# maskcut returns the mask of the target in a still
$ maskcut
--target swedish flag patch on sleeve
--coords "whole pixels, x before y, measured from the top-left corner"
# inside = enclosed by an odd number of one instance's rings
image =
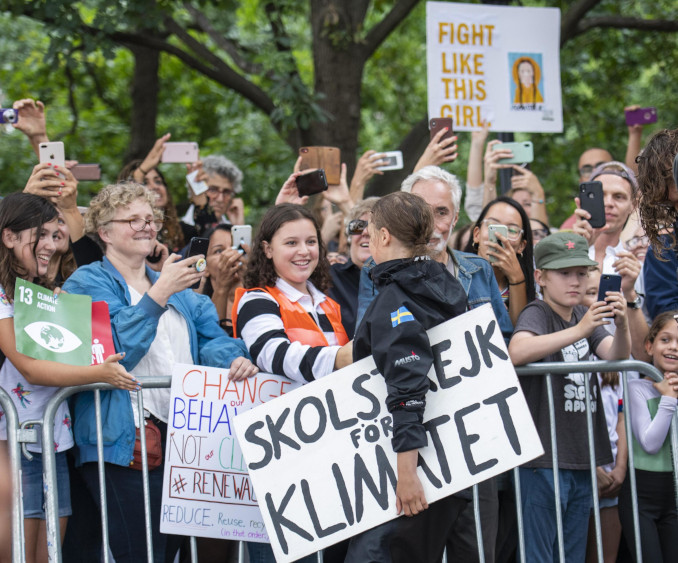
[[[410,311],[404,306],[391,313],[391,317],[392,327],[395,327],[402,323],[409,321],[414,321],[414,317]]]

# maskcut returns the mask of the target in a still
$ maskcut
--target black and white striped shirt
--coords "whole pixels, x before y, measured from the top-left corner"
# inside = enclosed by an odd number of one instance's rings
[[[238,304],[237,319],[238,334],[244,341],[255,363],[262,371],[285,376],[295,381],[306,383],[325,376],[334,371],[335,358],[340,346],[331,324],[320,305],[327,297],[307,281],[307,285],[310,295],[303,294],[279,277],[275,285],[292,302],[298,302],[308,313],[323,332],[329,346],[312,346],[290,341],[285,331],[277,301],[268,293],[261,291],[251,291],[244,294]]]

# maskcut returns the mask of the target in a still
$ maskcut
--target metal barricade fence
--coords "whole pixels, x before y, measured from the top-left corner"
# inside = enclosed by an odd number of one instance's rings
[[[559,481],[557,441],[551,376],[575,373],[586,373],[585,395],[589,454],[591,465],[592,492],[598,560],[602,562],[602,539],[598,499],[590,394],[588,383],[592,374],[600,372],[622,372],[624,400],[626,437],[628,444],[628,467],[631,490],[636,556],[638,562],[642,561],[632,440],[627,384],[627,372],[634,371],[660,382],[664,375],[650,364],[633,360],[606,362],[600,361],[532,364],[515,368],[519,376],[546,376],[549,410],[557,536],[560,560],[564,561],[564,543]],[[13,548],[13,563],[23,562],[23,512],[21,504],[20,459],[20,440],[31,441],[30,436],[23,436],[18,424],[18,417],[11,398],[0,388],[0,403],[6,415],[13,490],[13,519],[12,526]],[[43,420],[52,421],[61,402],[76,393],[90,391],[95,393],[99,479],[101,499],[102,537],[103,545],[108,546],[108,529],[100,399],[99,390],[113,389],[107,384],[94,384],[84,386],[64,388],[57,392],[46,407]],[[48,448],[43,453],[45,505],[49,560],[61,563],[61,556],[56,479],[56,460],[53,448]],[[145,435],[142,431],[141,438],[144,492],[143,498],[146,527],[146,540],[148,561],[153,561]],[[525,561],[525,542],[521,504],[519,471],[517,467],[513,470],[518,528],[518,554],[520,561]],[[678,506],[678,416],[674,415],[671,426],[670,442],[673,454],[673,474]],[[481,529],[478,487],[473,486],[473,505],[476,527],[479,561],[485,562]],[[140,377],[144,389],[167,388],[171,385],[171,376]],[[54,425],[41,423],[43,444],[53,443]],[[191,537],[191,561],[198,562],[195,537]],[[244,563],[245,543],[240,541],[238,561]],[[143,418],[143,395],[137,393],[138,411]],[[103,556],[106,563],[110,560],[108,550],[104,549]],[[318,553],[318,561],[322,563],[322,553]]]

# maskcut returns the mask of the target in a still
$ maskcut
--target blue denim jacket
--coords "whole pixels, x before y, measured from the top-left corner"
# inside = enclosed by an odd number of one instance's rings
[[[146,294],[132,307],[128,286],[124,279],[107,258],[77,269],[62,287],[68,293],[91,295],[93,301],[106,301],[109,307],[115,351],[123,351],[127,354],[121,362],[127,369],[133,369],[147,352],[155,337],[160,316],[168,309],[159,305]],[[250,358],[244,342],[227,336],[219,325],[216,310],[209,298],[188,289],[172,295],[168,302],[186,319],[189,333],[191,353],[195,363],[227,368],[235,358],[242,356]],[[104,460],[117,465],[128,466],[132,457],[135,439],[135,427],[129,392],[124,390],[101,391],[101,405],[103,429]],[[97,460],[94,397],[92,392],[77,394],[74,401],[74,435],[78,450],[78,464]],[[147,275],[153,284],[157,281],[159,274],[147,268]]]
[[[458,273],[457,278],[467,295],[469,307],[473,309],[487,303],[491,303],[500,328],[506,342],[510,339],[513,332],[513,326],[503,301],[491,265],[483,258],[471,253],[467,253],[454,250],[451,255],[458,267]],[[365,263],[361,272],[356,323],[356,329],[362,320],[364,313],[376,294],[378,293],[369,275],[370,270],[377,264],[370,257]]]

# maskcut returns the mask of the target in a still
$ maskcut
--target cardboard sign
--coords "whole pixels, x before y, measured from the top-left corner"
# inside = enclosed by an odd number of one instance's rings
[[[292,561],[395,518],[396,455],[391,446],[392,417],[385,407],[386,386],[371,357],[361,361],[235,418],[235,427],[277,561]],[[428,331],[434,355],[434,365],[428,375],[433,385],[427,396],[424,419],[429,445],[421,449],[418,472],[429,504],[542,455],[543,450],[490,304],[473,310]]]
[[[429,118],[452,117],[454,131],[480,130],[486,121],[494,131],[533,132],[563,132],[559,53],[560,55],[560,10],[556,8],[529,8],[443,2],[427,2],[427,44],[428,106]]]
[[[103,363],[107,357],[115,353],[115,349],[113,341],[109,309],[107,303],[102,301],[92,302],[92,338],[91,361],[92,365],[97,365]]]
[[[300,385],[283,377],[260,373],[241,382],[234,382],[228,379],[228,370],[175,363],[173,374],[167,438],[160,531],[164,533],[261,542],[269,541],[241,451],[233,431],[233,420],[238,413],[276,398]]]
[[[14,324],[17,351],[34,358],[55,361],[72,365],[86,366],[91,364],[92,318],[92,301],[90,296],[61,293],[55,298],[53,291],[19,278],[16,278]]]

